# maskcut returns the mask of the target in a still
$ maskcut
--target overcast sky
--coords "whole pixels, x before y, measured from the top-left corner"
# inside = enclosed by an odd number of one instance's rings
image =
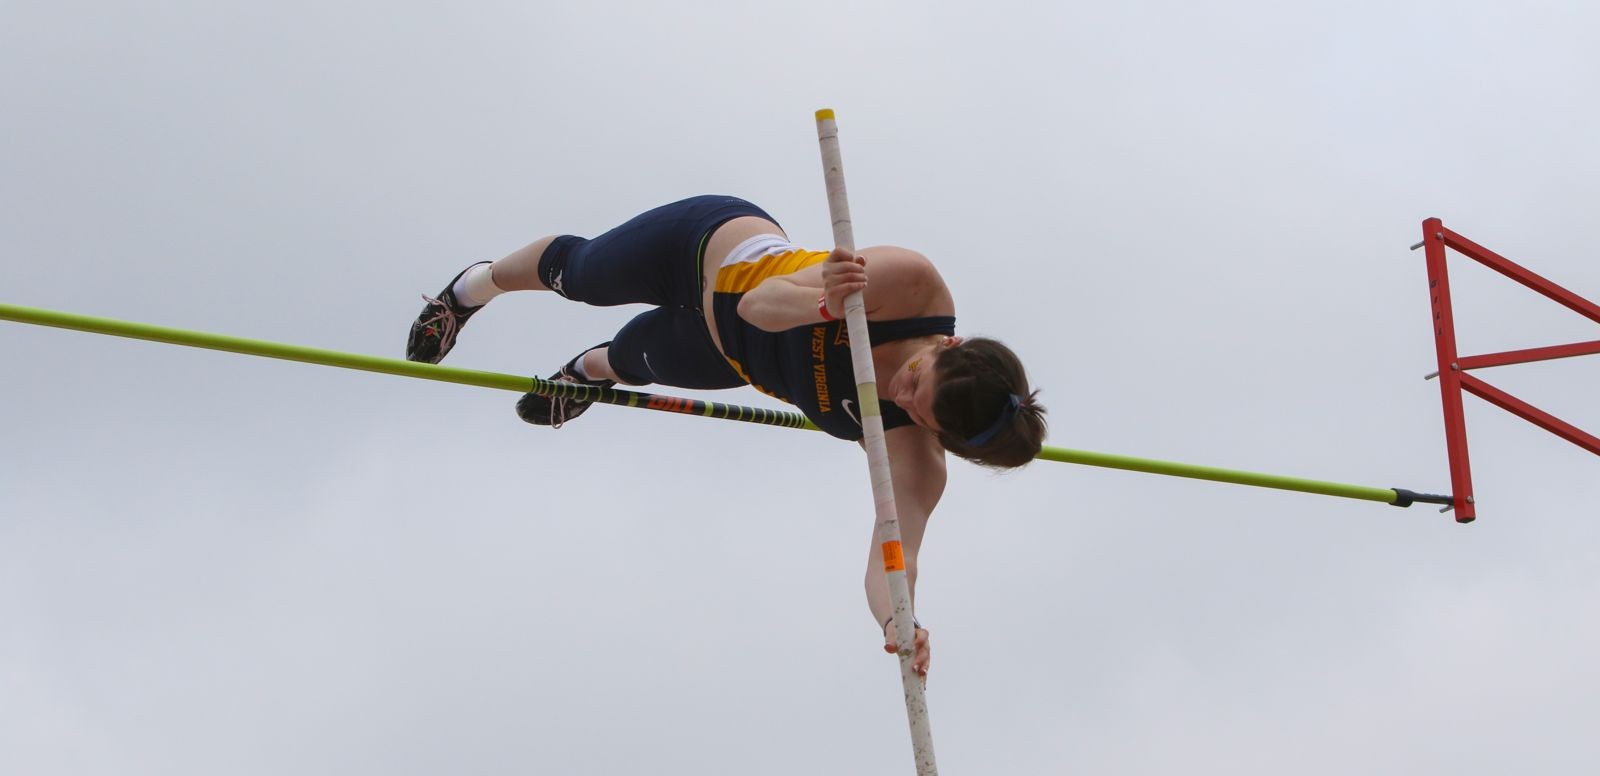
[[[837,108],[859,244],[900,243],[931,255],[956,294],[961,333],[1000,336],[1021,354],[1051,413],[1049,444],[1435,493],[1449,490],[1423,259],[1408,249],[1428,216],[1592,299],[1600,299],[1593,225],[1600,182],[1598,9],[1585,2],[858,3],[3,2],[0,6],[0,302],[395,357],[422,302],[468,262],[497,258],[546,233],[595,234],[651,206],[696,193],[731,193],[762,203],[801,245],[826,249],[830,236],[812,112]],[[823,435],[600,406],[559,432],[518,422],[513,394],[0,322],[0,772],[8,774],[729,774],[912,773],[895,659],[883,654],[860,588],[873,517],[863,454]],[[1001,477],[956,460],[922,552],[918,610],[935,640],[928,702],[941,769],[948,774],[1480,774],[1581,772],[1600,758],[1600,623],[1600,459],[1471,397],[1466,400],[1480,521],[1374,504],[1041,462]],[[635,314],[521,293],[475,316],[447,364],[543,376]],[[1451,266],[1464,354],[1599,339],[1591,323],[1456,256]],[[1600,356],[1489,370],[1479,376],[1597,433]],[[748,388],[717,399],[775,407]]]

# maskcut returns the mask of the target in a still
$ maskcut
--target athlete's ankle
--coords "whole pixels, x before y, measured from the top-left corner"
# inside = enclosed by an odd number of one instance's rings
[[[580,378],[589,381],[609,380],[615,382],[622,382],[611,368],[608,357],[608,347],[598,347],[585,352],[575,361],[574,366]]]
[[[473,308],[480,307],[506,291],[495,283],[491,263],[483,262],[468,268],[453,285],[451,290],[457,301],[463,306]]]

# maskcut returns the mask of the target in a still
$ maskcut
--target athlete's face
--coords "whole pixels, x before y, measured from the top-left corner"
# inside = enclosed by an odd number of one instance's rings
[[[935,431],[940,430],[934,418],[933,405],[938,382],[934,372],[934,364],[940,350],[960,344],[960,337],[949,337],[913,352],[911,356],[896,372],[889,384],[889,398],[898,406],[907,413],[917,425]]]

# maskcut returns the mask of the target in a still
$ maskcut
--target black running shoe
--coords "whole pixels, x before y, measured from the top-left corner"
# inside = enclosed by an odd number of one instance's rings
[[[517,414],[525,421],[532,424],[557,428],[586,411],[594,402],[589,400],[545,396],[531,392],[524,395],[517,403]],[[610,389],[618,384],[611,380],[587,380],[578,376],[576,363],[586,353],[597,348],[608,347],[611,343],[607,342],[587,349],[571,360],[549,379],[553,381],[567,382]]]
[[[406,348],[406,360],[435,364],[439,363],[452,348],[461,329],[469,318],[483,306],[465,307],[458,302],[452,289],[458,279],[473,267],[491,262],[478,262],[459,273],[440,293],[437,299],[422,295],[427,304],[411,327]]]

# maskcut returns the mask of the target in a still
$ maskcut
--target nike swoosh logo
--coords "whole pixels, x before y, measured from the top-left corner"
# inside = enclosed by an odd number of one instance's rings
[[[849,399],[845,399],[841,401],[841,405],[846,412],[858,426],[862,425],[861,421],[853,406],[856,401]]]

